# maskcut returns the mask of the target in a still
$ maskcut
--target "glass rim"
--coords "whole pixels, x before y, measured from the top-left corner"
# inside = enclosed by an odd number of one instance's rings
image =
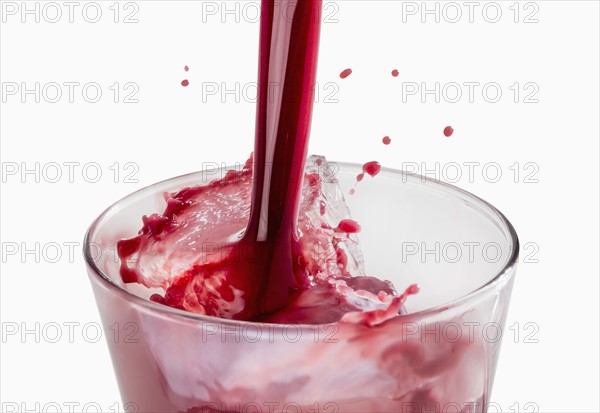
[[[122,296],[122,298],[131,300],[148,310],[164,313],[206,323],[249,326],[266,326],[283,329],[287,326],[293,325],[300,329],[311,329],[340,323],[339,320],[331,323],[319,324],[310,324],[270,323],[229,319],[194,313],[164,305],[139,296],[115,283],[98,267],[92,253],[90,239],[101,222],[105,218],[123,201],[154,186],[205,172],[206,171],[197,171],[162,180],[143,187],[119,199],[103,211],[92,223],[86,231],[83,244],[83,251],[86,264],[105,287]],[[480,297],[509,278],[518,262],[520,246],[518,236],[513,226],[503,213],[487,201],[470,192],[448,183],[414,173],[408,172],[393,168],[382,167],[381,172],[397,175],[403,175],[418,179],[424,184],[428,183],[439,186],[447,192],[453,192],[471,199],[490,209],[499,219],[504,226],[501,230],[507,234],[512,245],[512,249],[503,267],[489,280],[470,292],[448,302],[417,311],[404,314],[399,314],[393,318],[422,318],[451,310]],[[326,161],[346,168],[352,168],[362,170],[362,165],[348,162]],[[233,166],[226,166],[218,169],[223,171],[233,168]]]

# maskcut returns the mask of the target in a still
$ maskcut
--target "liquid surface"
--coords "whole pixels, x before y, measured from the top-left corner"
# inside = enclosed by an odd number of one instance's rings
[[[172,194],[165,194],[166,207],[164,212],[143,218],[143,226],[138,236],[118,242],[117,249],[121,262],[121,277],[125,283],[140,283],[149,288],[160,288],[165,292],[153,294],[149,299],[159,303],[192,312],[225,318],[286,323],[320,324],[342,320],[374,325],[396,316],[407,296],[417,292],[416,287],[410,287],[404,295],[398,295],[391,283],[366,275],[357,235],[361,229],[360,224],[352,219],[334,175],[331,171],[336,169],[323,158],[312,156],[305,167],[297,229],[300,235],[297,246],[289,260],[296,263],[296,274],[303,284],[286,300],[285,305],[273,312],[256,312],[251,300],[255,300],[255,275],[249,271],[265,258],[254,253],[264,251],[253,249],[238,241],[245,232],[250,218],[252,191],[252,159],[248,160],[240,171],[228,171],[225,176],[206,185],[188,188]]]

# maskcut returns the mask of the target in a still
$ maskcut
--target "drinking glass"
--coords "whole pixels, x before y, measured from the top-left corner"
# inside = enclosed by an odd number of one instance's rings
[[[355,195],[348,195],[362,169],[360,165],[330,162],[331,178],[337,180],[354,219],[361,223],[360,243],[367,274],[392,281],[400,292],[413,283],[420,284],[420,293],[409,297],[401,315],[373,327],[342,322],[319,325],[288,325],[234,321],[186,312],[148,300],[155,291],[136,284],[123,285],[119,275],[119,260],[115,252],[116,241],[137,235],[143,216],[165,210],[164,193],[205,183],[216,176],[214,170],[194,173],[157,183],[123,198],[100,215],[87,232],[84,247],[88,273],[99,310],[125,409],[131,412],[415,412],[428,411],[485,412],[489,402],[518,256],[518,238],[510,222],[493,206],[471,194],[453,186],[417,175],[384,168],[375,178],[367,177],[357,185]],[[222,176],[227,168],[216,171]]]

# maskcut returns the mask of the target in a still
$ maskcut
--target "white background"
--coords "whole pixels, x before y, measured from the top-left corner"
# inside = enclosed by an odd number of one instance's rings
[[[462,18],[454,24],[456,9],[439,2],[440,22],[432,15],[421,16],[422,3],[391,1],[337,1],[326,4],[319,69],[320,97],[315,107],[310,152],[322,154],[331,159],[361,163],[375,159],[389,167],[409,169],[432,176],[451,181],[491,202],[509,217],[527,249],[517,274],[506,330],[492,398],[503,411],[598,412],[598,280],[599,4],[594,1],[556,1],[475,3],[473,16],[461,1]],[[42,409],[56,403],[69,412],[67,403],[98,403],[106,412],[119,406],[119,395],[104,339],[92,343],[95,329],[82,330],[85,324],[100,322],[80,251],[85,229],[105,207],[132,191],[162,179],[201,169],[204,162],[231,163],[244,161],[252,150],[254,105],[250,100],[257,64],[258,24],[254,21],[257,3],[226,1],[232,14],[221,15],[224,2],[140,1],[119,3],[117,24],[113,2],[97,2],[103,15],[96,24],[94,5],[78,2],[70,23],[68,5],[58,2],[63,17],[54,24],[57,8],[39,2],[40,22],[34,14],[21,15],[22,7],[34,9],[36,2],[1,2],[1,155],[2,159],[1,388],[2,403],[18,403],[20,409]],[[411,82],[431,88],[454,82],[463,85],[463,99],[451,104],[456,89],[446,91],[437,104],[433,95],[402,95]],[[207,95],[206,89],[224,82],[230,90],[239,82],[239,95]],[[443,168],[449,163],[480,162],[470,180],[466,165],[456,181],[454,169]],[[97,103],[89,103],[96,93],[82,94],[83,84],[98,83],[103,95]],[[494,104],[495,93],[482,94],[482,85],[495,81],[503,96]],[[51,344],[56,330],[42,330],[49,323],[59,323],[63,338]],[[20,95],[23,86],[33,90],[39,81],[40,103],[33,94]],[[464,82],[479,82],[471,103]],[[494,184],[497,166],[483,172],[483,165],[497,163],[503,176]],[[64,82],[78,82],[71,102]],[[338,73],[349,66],[355,72],[343,81]],[[456,134],[446,139],[441,130],[452,124]],[[53,184],[56,173],[53,162],[62,165],[62,178]],[[51,82],[61,84],[62,99],[55,103],[56,89]],[[33,249],[38,242],[40,254],[21,254],[23,248]],[[40,173],[20,174],[24,168],[34,169],[37,161]],[[66,162],[76,162],[71,183]],[[136,103],[123,103],[134,87]],[[102,178],[94,184],[96,165],[100,167]],[[75,323],[72,341],[65,323]],[[385,134],[393,139],[388,147],[380,142]],[[497,7],[503,12],[498,22],[492,23]],[[118,82],[119,97],[108,88]],[[179,84],[186,77],[191,83],[186,89]],[[56,261],[56,243],[61,245],[60,258]],[[68,245],[74,245],[75,257],[70,258]],[[36,330],[40,333],[21,334],[24,328]],[[398,69],[401,75],[393,79],[390,70]],[[517,101],[512,85],[519,82]]]

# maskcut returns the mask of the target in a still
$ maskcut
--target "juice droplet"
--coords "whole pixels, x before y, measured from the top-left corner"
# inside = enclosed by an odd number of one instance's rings
[[[320,215],[325,215],[326,211],[326,203],[324,201],[320,201]]]
[[[357,233],[361,231],[361,227],[356,221],[349,219],[345,219],[339,222],[337,229],[342,232],[349,233]]]
[[[389,136],[385,136],[382,140],[383,144],[385,145],[389,145],[391,142],[391,138]]]
[[[454,129],[450,126],[448,126],[444,129],[443,134],[444,132],[444,136],[449,137],[454,133]]]
[[[416,284],[411,284],[400,296],[401,300],[404,302],[409,296],[417,294],[420,292],[420,287]]]
[[[348,264],[348,257],[346,253],[343,249],[338,249],[336,255],[337,255],[338,265],[344,272]]]
[[[188,65],[184,66],[184,71],[188,72],[189,71],[189,67],[187,66]]]
[[[347,78],[351,73],[352,75],[352,69],[349,68],[342,71],[339,76],[343,79]]]
[[[162,304],[166,304],[165,303],[164,297],[158,294],[153,294],[149,299],[154,302]]]
[[[375,161],[371,161],[363,165],[363,172],[373,177],[380,173],[381,168],[381,164],[379,162]]]
[[[361,182],[364,178],[364,173],[361,173],[357,175],[356,180],[357,182]]]
[[[353,188],[349,190],[349,195],[354,195],[356,191],[355,190],[354,188]]]
[[[396,69],[394,69],[391,73],[393,77],[398,77],[399,75],[399,71]]]
[[[189,80],[186,79],[182,81],[181,84],[183,87],[187,87],[189,84]]]

